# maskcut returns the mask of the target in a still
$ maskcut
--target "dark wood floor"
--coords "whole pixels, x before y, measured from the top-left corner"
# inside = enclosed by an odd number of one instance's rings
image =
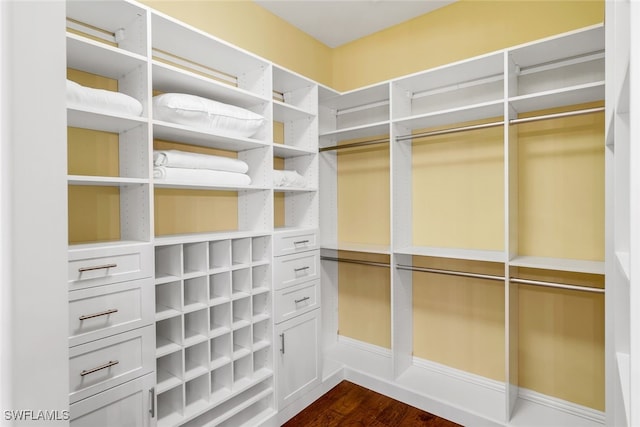
[[[400,426],[404,427],[417,426],[442,427],[453,427],[459,425],[400,402],[347,381],[342,382],[286,423],[282,427],[317,427],[348,426],[377,427],[393,427]]]

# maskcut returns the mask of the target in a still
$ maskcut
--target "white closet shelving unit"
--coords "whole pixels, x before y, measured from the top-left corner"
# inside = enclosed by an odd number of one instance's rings
[[[140,117],[82,109],[68,109],[68,126],[119,134],[119,176],[68,176],[68,186],[118,187],[119,191],[119,240],[70,245],[69,252],[70,313],[83,317],[86,306],[97,313],[78,327],[70,320],[71,376],[83,367],[83,356],[90,362],[103,357],[109,362],[95,371],[102,375],[99,382],[71,381],[72,426],[123,422],[143,426],[227,426],[275,424],[277,410],[320,382],[318,218],[319,209],[317,135],[318,123],[318,84],[135,2],[73,2],[67,2],[67,67],[117,81],[118,90],[141,101],[144,111]],[[154,188],[207,192],[234,192],[237,196],[237,230],[154,236]],[[248,164],[251,185],[194,185],[151,178],[153,140],[229,151]],[[250,110],[265,117],[265,123],[253,137],[233,137],[154,119],[150,109],[152,95],[171,92],[193,94]],[[284,169],[294,169],[304,178],[304,185],[280,187],[273,183],[274,158],[283,158]],[[283,193],[283,227],[274,227],[275,193]],[[277,324],[279,339],[293,332],[286,357],[283,349],[273,344]],[[284,143],[273,143],[273,121],[283,123]],[[304,382],[288,373],[301,367],[299,360],[304,360]],[[293,385],[295,394],[278,398],[277,389],[288,391]],[[304,347],[294,345],[300,335],[306,339]],[[316,263],[299,267],[309,258]],[[283,381],[274,376],[279,368]]]
[[[117,81],[118,90],[138,100],[144,108],[140,117],[114,113],[107,113],[89,108],[67,108],[67,125],[72,128],[117,134],[119,171],[116,176],[68,175],[69,190],[84,186],[100,204],[100,187],[116,187],[119,200],[119,228],[116,232],[117,239],[69,245],[69,344],[71,424],[75,426],[93,425],[112,411],[116,414],[112,422],[119,424],[134,419],[141,425],[149,425],[152,419],[145,415],[152,406],[154,381],[153,352],[153,272],[150,169],[149,76],[147,46],[148,13],[143,7],[127,3],[98,3],[68,2],[67,6],[66,63],[68,68]],[[87,213],[71,212],[77,218]]]
[[[605,96],[604,55],[604,26],[598,25],[462,61],[342,94],[326,89],[320,92],[321,212],[323,264],[323,340],[325,355],[325,375],[336,369],[345,368],[346,377],[466,425],[599,425],[604,422],[604,413],[553,399],[544,402],[544,397],[518,387],[518,287],[523,284],[556,287],[565,284],[524,280],[518,276],[516,267],[555,271],[559,273],[585,273],[602,277],[605,262],[585,259],[554,258],[541,254],[524,254],[519,250],[518,229],[522,213],[518,213],[518,142],[515,124],[525,122],[522,118],[537,111],[603,101]],[[501,128],[503,133],[499,175],[503,177],[503,186],[477,189],[483,197],[495,200],[495,215],[503,217],[504,244],[500,248],[477,245],[445,247],[415,240],[417,190],[411,169],[415,144],[427,144],[430,136],[453,134],[487,128]],[[499,282],[505,289],[505,382],[497,381],[414,357],[413,293],[416,271],[472,277]],[[337,146],[345,144],[344,150],[375,144],[385,144],[390,138],[391,248],[360,242],[340,242],[338,235],[337,176]],[[338,280],[339,250],[390,255],[391,295],[391,350],[338,336]],[[415,256],[455,261],[471,269],[457,271],[414,267]],[[468,265],[497,266],[504,274],[484,273]],[[603,289],[567,286],[573,292],[604,292]],[[601,107],[587,108],[577,106],[586,114],[602,111]],[[473,221],[473,211],[459,214],[467,220]],[[357,256],[356,263],[376,265]],[[438,201],[431,201],[429,209],[439,209]],[[341,261],[353,262],[353,255]]]
[[[638,127],[638,97],[637,78],[633,78],[639,67],[637,51],[640,41],[637,25],[640,20],[640,7],[633,1],[615,1],[606,3],[606,35],[607,45],[606,70],[607,74],[606,107],[607,203],[607,245],[606,252],[607,296],[606,303],[607,323],[606,327],[607,339],[606,353],[607,373],[607,425],[628,426],[636,425],[640,416],[637,403],[637,392],[640,379],[634,359],[638,353],[638,340],[636,336],[638,306],[636,270],[638,263],[638,195],[637,181],[638,159],[637,145],[633,142],[640,135]]]

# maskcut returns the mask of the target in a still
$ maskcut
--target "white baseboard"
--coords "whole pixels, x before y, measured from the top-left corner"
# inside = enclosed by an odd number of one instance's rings
[[[519,388],[518,395],[519,398],[525,400],[544,406],[552,408],[569,414],[574,416],[583,418],[604,425],[606,416],[604,412],[554,397],[543,394],[529,389]]]

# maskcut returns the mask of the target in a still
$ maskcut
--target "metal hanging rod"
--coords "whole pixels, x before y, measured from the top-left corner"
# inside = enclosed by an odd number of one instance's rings
[[[495,127],[504,125],[505,121],[498,121],[488,123],[473,125],[463,126],[439,130],[424,132],[416,134],[406,135],[395,137],[396,141],[403,141],[407,140],[425,138],[425,137],[441,135],[480,129]],[[514,119],[508,121],[509,125],[559,118],[589,114],[604,111],[605,107],[596,107],[594,108],[584,109],[551,114]]]
[[[396,137],[396,141],[402,141],[427,137],[434,136],[449,134],[473,130],[495,127],[504,125],[504,121],[498,121],[494,122],[464,126],[439,130],[418,133],[418,134],[405,135]]]
[[[356,112],[389,105],[390,102],[387,100],[383,100],[381,101],[374,102],[367,104],[335,110],[337,116]]]
[[[358,142],[351,143],[347,144],[337,145],[319,148],[320,152],[336,150],[348,148],[360,147],[363,146],[376,145],[390,142],[390,138],[380,138],[382,139],[377,139]]]
[[[596,107],[594,108],[584,109],[565,112],[551,114],[545,115],[514,119],[510,120],[509,123],[511,125],[530,122],[539,121],[550,119],[566,117],[582,115],[594,113],[604,111],[606,107]]]
[[[513,283],[530,285],[547,287],[564,289],[580,291],[596,293],[604,293],[606,289],[590,287],[571,285],[553,282],[532,280],[515,278],[509,278],[510,282]]]
[[[397,269],[402,270],[415,271],[420,272],[440,274],[447,275],[473,278],[489,280],[500,281],[504,281],[506,277],[502,276],[489,275],[476,273],[471,273],[449,270],[420,267],[405,265],[397,265]]]
[[[389,268],[391,264],[370,261],[366,261],[334,257],[325,256],[321,256],[321,260],[325,260],[329,261],[349,263],[356,264],[371,266],[378,267]]]

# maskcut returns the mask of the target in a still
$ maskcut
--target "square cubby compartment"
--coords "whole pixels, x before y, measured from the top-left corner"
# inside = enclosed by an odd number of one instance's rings
[[[198,277],[184,280],[184,311],[187,312],[208,307],[208,289],[207,276]]]
[[[229,269],[231,266],[231,252],[230,241],[226,240],[216,241],[209,242],[209,269],[214,271],[220,269]]]
[[[269,262],[271,250],[270,237],[268,236],[259,236],[257,237],[253,237],[251,246],[252,254],[252,262],[255,263]]]
[[[252,318],[253,322],[259,322],[270,318],[270,308],[271,304],[270,293],[261,293],[252,297]]]
[[[209,308],[209,326],[210,336],[213,337],[229,332],[231,329],[231,303],[224,303]]]
[[[241,268],[243,269],[236,270],[232,272],[232,299],[242,298],[250,295],[252,286],[251,279],[251,268]]]
[[[232,364],[228,363],[212,371],[210,375],[211,393],[211,403],[219,402],[230,395],[233,381],[232,370]]]
[[[182,316],[177,316],[171,318],[159,321],[156,324],[156,355],[159,357],[176,351],[181,350],[183,339]]]
[[[231,272],[228,271],[209,275],[209,297],[210,299],[209,304],[213,306],[229,301],[231,297]]]
[[[170,245],[168,246],[160,246],[155,248],[155,275],[156,281],[172,277],[176,278],[181,277],[182,271],[182,245]]]
[[[185,408],[188,413],[192,413],[204,408],[208,405],[210,396],[209,389],[209,377],[208,372],[205,374],[188,381],[185,385]]]
[[[159,425],[173,425],[179,421],[184,413],[183,400],[183,386],[181,383],[180,385],[158,394],[157,397],[157,419]]]
[[[209,372],[209,363],[208,342],[204,342],[185,348],[184,352],[185,368],[185,380],[188,381],[196,377]]]
[[[210,369],[213,370],[218,368],[226,364],[230,363],[231,359],[231,333],[226,333],[226,334],[216,337],[210,340],[210,354],[211,358],[210,363]]]
[[[255,294],[259,293],[268,292],[271,288],[271,265],[269,264],[264,265],[256,266],[252,268],[252,293]]]
[[[265,320],[258,322],[253,325],[253,349],[254,351],[263,349],[271,345],[272,330],[271,323],[267,318]]]
[[[183,245],[183,254],[184,260],[183,269],[185,275],[197,273],[203,273],[208,270],[207,255],[207,243],[190,243]]]
[[[159,320],[180,315],[182,308],[181,285],[182,287],[181,281],[176,281],[155,286],[155,305],[156,319]]]
[[[251,353],[252,349],[252,339],[251,328],[252,327],[249,326],[233,331],[233,359],[236,360],[242,358]]]
[[[255,352],[253,356],[253,367],[254,375],[259,376],[266,376],[271,374],[272,370],[272,353],[269,347],[267,347]]]
[[[184,331],[184,342],[185,346],[193,345],[199,342],[206,341],[208,337],[208,309],[204,309],[185,314],[184,319],[185,326]]]
[[[233,375],[234,387],[241,388],[250,382],[252,377],[253,371],[253,366],[251,354],[233,361]]]
[[[232,242],[232,266],[238,266],[249,265],[251,261],[251,238],[243,238],[241,239],[234,239]]]
[[[161,357],[156,360],[157,392],[161,393],[179,385],[182,383],[183,376],[182,355],[182,351],[177,351]]]
[[[235,330],[250,324],[252,319],[251,306],[251,297],[239,299],[232,302],[232,329]]]

